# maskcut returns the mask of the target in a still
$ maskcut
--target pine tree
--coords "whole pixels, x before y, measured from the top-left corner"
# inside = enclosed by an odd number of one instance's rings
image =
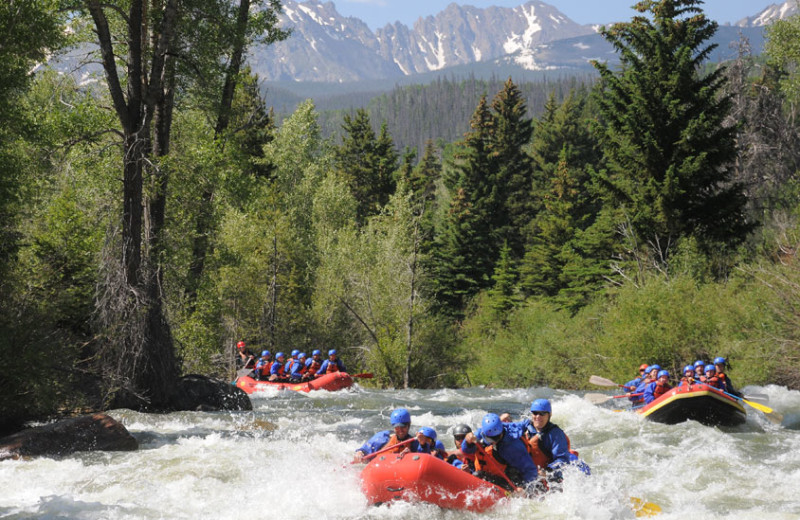
[[[514,307],[518,300],[516,296],[516,273],[511,255],[511,248],[505,243],[500,251],[500,257],[495,267],[494,273],[492,277],[494,284],[488,292],[490,306],[501,319],[502,322],[509,312]]]
[[[531,219],[531,198],[532,164],[531,157],[524,151],[530,142],[533,131],[532,120],[527,117],[527,107],[519,89],[509,78],[492,102],[493,115],[492,136],[489,150],[492,167],[492,183],[498,194],[494,201],[499,204],[490,210],[493,218],[492,226],[498,238],[509,246],[513,258],[521,259],[524,249],[524,240],[523,231]]]
[[[611,71],[606,64],[594,63],[601,76],[598,101],[604,129],[603,148],[608,169],[599,177],[612,201],[624,208],[635,232],[643,242],[652,244],[660,258],[668,258],[670,245],[682,237],[693,236],[709,250],[716,244],[735,245],[743,240],[751,226],[745,221],[743,211],[745,200],[741,186],[731,182],[732,163],[736,155],[734,127],[724,124],[730,110],[730,99],[720,93],[725,80],[722,68],[702,76],[699,69],[715,46],[706,43],[716,31],[718,24],[707,19],[698,6],[700,0],[644,0],[634,6],[640,13],[649,12],[652,17],[636,16],[631,22],[618,24],[602,30],[602,35],[619,51],[622,68],[617,72]]]
[[[358,109],[354,117],[344,115],[343,129],[345,133],[342,145],[335,151],[338,167],[347,180],[358,202],[358,217],[363,222],[368,216],[377,214],[382,206],[386,204],[395,187],[393,178],[397,165],[398,157],[385,123],[381,127],[380,135],[376,137],[366,110]]]
[[[434,277],[434,291],[443,311],[459,317],[468,299],[490,284],[490,278],[496,257],[495,238],[492,233],[490,208],[497,208],[497,188],[491,184],[489,150],[491,139],[492,117],[487,107],[486,96],[482,96],[470,123],[471,129],[462,142],[457,143],[457,148],[443,175],[446,186],[453,195],[449,212],[439,236],[432,260]]]

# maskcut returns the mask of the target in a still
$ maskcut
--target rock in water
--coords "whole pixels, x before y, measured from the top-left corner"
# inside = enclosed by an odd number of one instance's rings
[[[60,420],[53,423],[24,430],[0,439],[0,459],[23,456],[61,456],[81,451],[133,451],[138,449],[138,443],[122,424],[103,412],[95,414]]]

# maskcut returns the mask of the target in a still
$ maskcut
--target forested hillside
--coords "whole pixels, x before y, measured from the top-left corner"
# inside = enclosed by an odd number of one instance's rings
[[[351,370],[375,372],[373,383],[387,387],[518,386],[584,387],[591,373],[623,381],[644,361],[676,369],[695,359],[729,358],[737,384],[774,383],[800,389],[800,265],[797,261],[800,149],[797,112],[800,18],[778,22],[769,29],[765,60],[755,63],[743,43],[737,61],[709,67],[709,39],[716,29],[692,0],[662,0],[638,4],[644,16],[608,28],[602,35],[620,51],[620,67],[596,63],[597,82],[568,80],[517,85],[511,78],[492,82],[443,80],[428,87],[402,87],[373,101],[367,108],[322,116],[311,99],[277,121],[242,58],[255,38],[277,41],[286,36],[274,26],[279,0],[209,1],[188,12],[172,1],[78,2],[65,12],[57,0],[0,5],[0,301],[0,428],[81,407],[169,408],[177,376],[195,372],[227,379],[234,375],[235,344],[243,339],[253,351],[337,348]],[[97,42],[104,74],[91,83],[36,66],[55,50],[87,40]]]

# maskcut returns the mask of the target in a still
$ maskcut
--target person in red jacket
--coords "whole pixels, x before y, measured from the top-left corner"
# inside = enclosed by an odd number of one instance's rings
[[[724,390],[722,387],[722,383],[717,376],[716,372],[716,368],[712,364],[708,364],[705,368],[705,375],[701,379],[702,382],[712,387],[722,390]]]

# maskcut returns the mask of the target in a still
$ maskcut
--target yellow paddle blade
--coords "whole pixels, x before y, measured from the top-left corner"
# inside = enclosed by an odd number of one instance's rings
[[[656,504],[651,502],[647,502],[640,498],[634,497],[630,497],[631,508],[634,512],[636,517],[644,517],[657,515],[661,512],[661,508]]]
[[[774,412],[774,410],[769,407],[759,403],[745,399],[742,399],[742,401],[752,407],[765,413],[769,414]]]

